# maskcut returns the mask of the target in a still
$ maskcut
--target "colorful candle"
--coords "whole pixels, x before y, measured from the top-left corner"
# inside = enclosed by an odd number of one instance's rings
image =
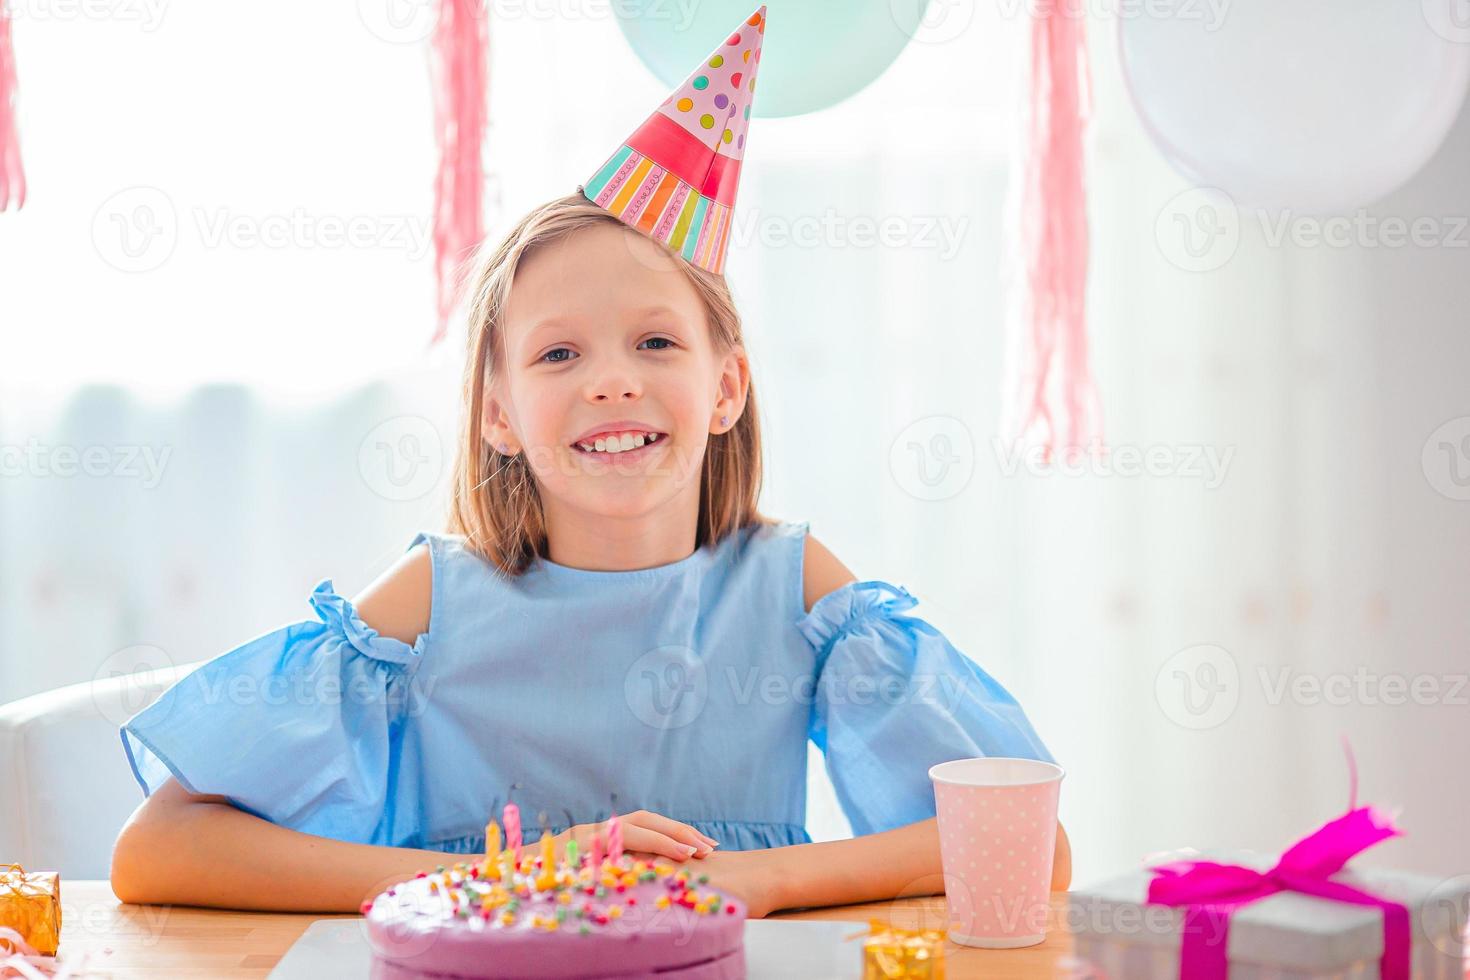
[[[608,859],[616,865],[623,853],[623,838],[621,822],[615,813],[610,816],[608,823]]]
[[[496,880],[499,875],[497,864],[501,851],[501,832],[499,826],[492,817],[487,825],[486,830],[487,841],[486,848],[486,857],[482,869],[482,876],[490,880]]]
[[[595,877],[600,872],[603,861],[603,842],[601,836],[598,832],[594,831],[592,839],[592,846],[590,858],[590,863]]]
[[[579,847],[575,838],[570,836],[566,846],[566,859],[568,863],[574,871],[578,868]]]
[[[542,870],[537,880],[538,889],[545,891],[555,886],[555,863],[554,840],[548,831],[544,829],[540,841]]]
[[[503,811],[503,820],[506,837],[506,847],[511,853],[518,864],[521,856],[522,837],[520,814],[519,809],[514,803],[508,801]]]
[[[508,888],[513,888],[515,884],[516,863],[511,850],[507,849],[502,851],[500,855],[501,870],[501,877],[504,885]]]

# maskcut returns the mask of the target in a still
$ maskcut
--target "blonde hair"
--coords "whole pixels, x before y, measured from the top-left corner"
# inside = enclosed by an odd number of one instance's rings
[[[481,435],[486,388],[504,370],[503,313],[517,269],[525,258],[579,230],[604,223],[627,228],[617,217],[587,199],[578,188],[578,192],[542,204],[523,217],[493,249],[481,244],[469,288],[468,345],[462,396],[463,422],[454,471],[447,530],[466,537],[466,546],[511,576],[521,575],[538,556],[547,557],[547,535],[540,491],[523,452],[510,456],[497,452]],[[743,411],[729,431],[710,435],[701,465],[700,505],[696,531],[696,549],[722,540],[728,534],[752,524],[771,523],[755,509],[761,482],[761,444],[753,381]],[[694,266],[670,250],[674,263],[699,294],[706,314],[712,344],[721,355],[744,343],[739,316],[724,278]]]

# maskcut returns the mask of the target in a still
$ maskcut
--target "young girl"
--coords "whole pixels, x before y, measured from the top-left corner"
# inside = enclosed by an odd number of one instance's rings
[[[534,842],[543,828],[586,851],[598,822],[617,809],[628,851],[698,864],[711,880],[744,899],[753,918],[783,908],[870,901],[943,890],[930,765],[980,755],[1052,758],[1010,694],[923,620],[906,614],[917,601],[901,587],[856,577],[799,523],[771,520],[757,512],[761,457],[758,415],[738,317],[714,248],[694,245],[696,259],[602,203],[612,162],[583,191],[537,207],[478,261],[472,287],[463,423],[447,534],[419,533],[395,565],[349,602],[323,580],[309,599],[318,617],[265,634],[204,664],[123,726],[122,741],[146,798],[116,840],[111,884],[122,901],[347,913],[392,884],[486,847],[486,821],[513,800]],[[857,838],[813,844],[805,829],[807,738],[822,748],[838,797]],[[1053,887],[1071,879],[1067,837],[1059,829]]]

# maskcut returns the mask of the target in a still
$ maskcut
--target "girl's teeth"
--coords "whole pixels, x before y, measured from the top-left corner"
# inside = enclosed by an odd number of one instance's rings
[[[646,438],[643,434],[625,433],[617,436],[597,438],[593,444],[584,442],[578,444],[583,450],[591,452],[603,452],[614,454],[635,449],[656,441],[659,435],[650,433]]]

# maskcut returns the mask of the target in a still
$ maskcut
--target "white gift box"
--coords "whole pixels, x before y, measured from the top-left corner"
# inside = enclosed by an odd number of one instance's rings
[[[1379,980],[1384,941],[1382,910],[1291,892],[1280,892],[1237,909],[1230,917],[1227,948],[1230,980]],[[1147,904],[1147,892],[1153,873],[1144,869],[1069,894],[1068,922],[1075,939],[1077,957],[1096,980],[1174,980],[1180,976],[1180,942],[1186,908]],[[1412,945],[1412,976],[1418,980],[1466,980],[1465,933],[1470,896],[1470,875],[1447,879],[1403,872],[1347,869],[1331,879],[1405,906],[1409,910]],[[1189,859],[1208,860],[1266,871],[1276,864],[1277,857],[1253,852],[1215,851],[1189,855]]]

